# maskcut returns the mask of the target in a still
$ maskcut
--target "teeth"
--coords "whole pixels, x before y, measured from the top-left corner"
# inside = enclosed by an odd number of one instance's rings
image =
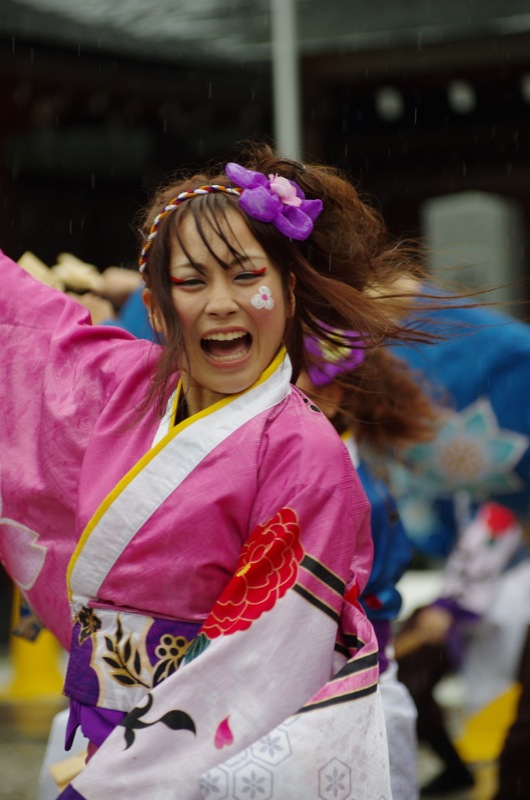
[[[242,350],[232,355],[227,355],[223,356],[210,354],[210,357],[215,360],[225,362],[240,359],[245,352],[246,351]]]
[[[207,340],[220,341],[230,341],[245,337],[246,333],[239,331],[240,332],[233,331],[224,333],[222,332],[212,334],[204,337],[203,338]]]

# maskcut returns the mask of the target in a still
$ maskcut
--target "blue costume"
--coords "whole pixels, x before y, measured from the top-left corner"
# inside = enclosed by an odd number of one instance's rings
[[[428,329],[447,338],[436,344],[394,346],[393,352],[429,380],[435,397],[449,401],[457,415],[448,423],[446,434],[460,440],[468,434],[484,444],[484,461],[480,471],[463,477],[439,472],[441,436],[432,444],[411,448],[405,455],[407,465],[416,468],[417,473],[409,483],[398,473],[392,481],[392,488],[399,497],[399,506],[409,533],[420,551],[432,556],[446,557],[452,548],[456,534],[454,495],[460,490],[467,492],[472,502],[471,512],[486,499],[502,503],[519,516],[526,516],[530,510],[530,402],[530,326],[509,316],[484,307],[464,309],[456,306],[434,313]],[[424,531],[416,536],[412,518],[420,521]]]
[[[389,623],[397,617],[402,604],[402,597],[395,585],[410,565],[413,553],[413,546],[400,519],[396,504],[386,485],[362,462],[356,468],[371,507],[371,527],[374,550],[373,563],[369,581],[360,599],[379,636],[382,623]]]
[[[155,340],[156,336],[150,323],[146,307],[142,299],[143,285],[132,292],[122,307],[117,318],[106,321],[104,324],[112,325],[123,328],[136,337],[146,339]]]

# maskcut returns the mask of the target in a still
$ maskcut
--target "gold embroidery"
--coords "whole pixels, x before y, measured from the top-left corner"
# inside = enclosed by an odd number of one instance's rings
[[[156,685],[175,672],[183,659],[191,644],[184,636],[175,636],[168,634],[164,634],[160,639],[160,643],[155,650],[155,654],[159,660],[155,666],[153,677],[153,685]]]
[[[150,685],[141,679],[142,660],[139,651],[131,641],[131,635],[123,642],[123,629],[118,615],[116,628],[116,632],[114,636],[105,635],[105,644],[109,655],[103,655],[102,660],[111,668],[109,671],[110,676],[119,683],[126,686],[140,685],[150,689]]]
[[[95,614],[94,610],[87,607],[83,607],[74,618],[73,623],[79,623],[80,627],[78,635],[78,642],[81,645],[101,628],[101,619]]]

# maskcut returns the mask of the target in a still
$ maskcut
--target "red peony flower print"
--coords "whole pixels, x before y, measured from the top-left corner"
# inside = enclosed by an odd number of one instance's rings
[[[297,579],[299,565],[305,555],[300,540],[300,528],[296,512],[289,508],[283,508],[264,526],[258,525],[251,535],[242,549],[234,575],[212,610],[201,630],[210,639],[248,629],[252,623],[264,613],[271,610],[279,599],[294,585]]]

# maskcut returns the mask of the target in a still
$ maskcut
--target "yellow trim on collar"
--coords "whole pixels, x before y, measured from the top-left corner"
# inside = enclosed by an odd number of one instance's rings
[[[116,498],[124,489],[138,474],[175,436],[195,422],[213,413],[226,406],[231,402],[265,382],[278,368],[286,356],[286,349],[282,347],[271,363],[264,371],[255,383],[242,392],[224,397],[221,400],[172,427],[167,434],[138,461],[120,480],[101,503],[87,524],[73,553],[67,569],[67,584],[69,601],[72,599],[71,578],[75,565],[84,546],[93,530]],[[181,381],[179,381],[175,395],[172,414],[174,420],[176,407],[181,388]]]
[[[220,400],[182,421],[172,429],[171,433],[174,434],[183,430],[198,420],[204,418],[213,413],[226,406],[234,400],[249,392],[267,380],[278,368],[284,359],[287,351],[282,347],[269,366],[264,371],[255,383],[243,391],[239,393],[227,395]],[[181,390],[181,381],[177,388],[177,397]],[[176,415],[173,414],[173,420]]]

